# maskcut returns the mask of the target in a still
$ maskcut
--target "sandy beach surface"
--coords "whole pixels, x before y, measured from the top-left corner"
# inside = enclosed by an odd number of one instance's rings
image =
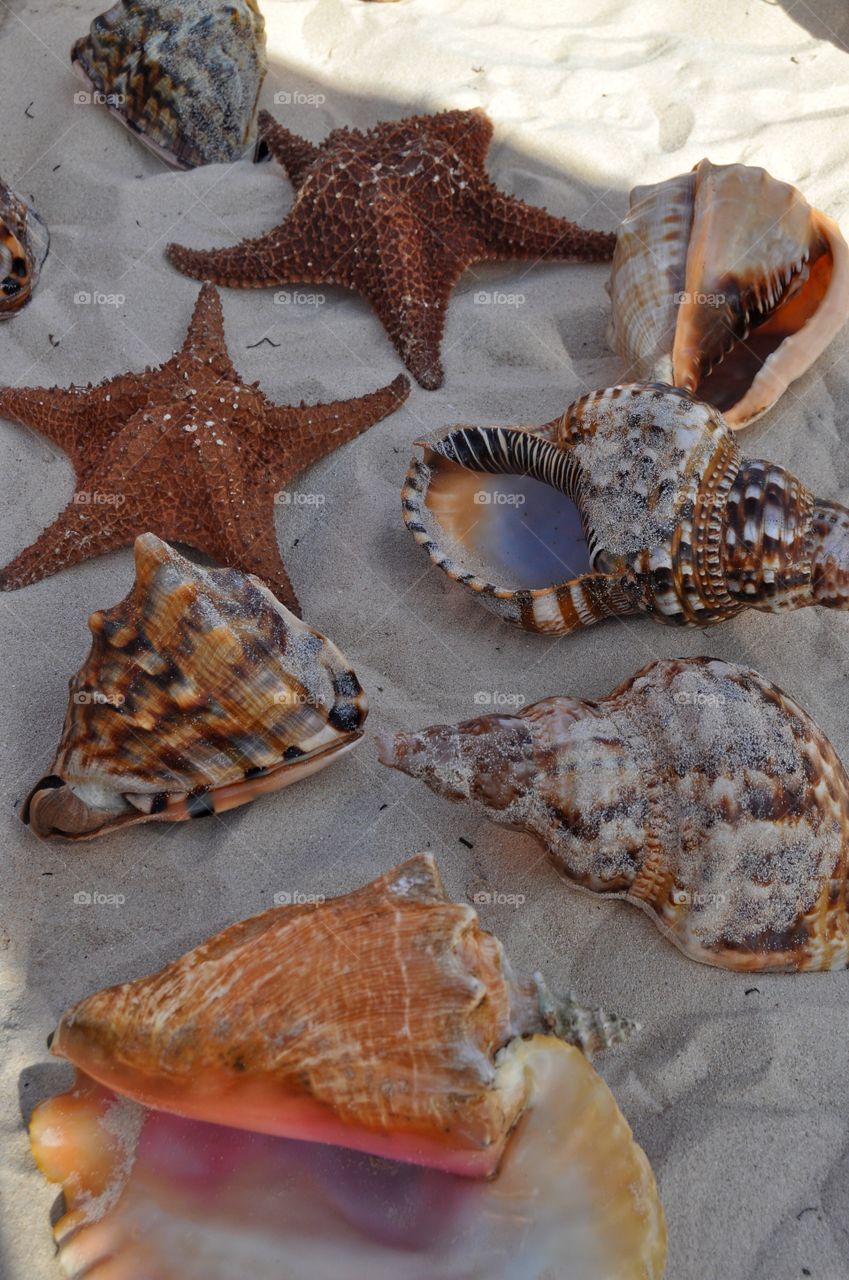
[[[5,1280],[57,1280],[49,1222],[55,1195],[33,1167],[24,1126],[33,1105],[69,1078],[44,1045],[61,1009],[94,989],[155,969],[227,923],[270,906],[278,892],[338,894],[424,848],[433,849],[454,897],[494,896],[479,912],[520,966],[643,1023],[642,1034],[598,1064],[655,1168],[669,1223],[669,1280],[845,1280],[849,1275],[849,1091],[846,1086],[848,974],[750,977],[699,966],[679,954],[637,909],[580,895],[561,882],[532,840],[489,825],[377,763],[374,732],[470,718],[486,703],[508,705],[557,693],[599,697],[653,658],[705,654],[751,665],[799,699],[849,762],[849,616],[810,609],[779,618],[751,613],[715,630],[674,632],[637,618],[564,639],[535,638],[498,622],[430,565],[400,521],[399,490],[416,438],[451,422],[546,422],[582,393],[617,381],[623,366],[607,345],[606,266],[508,264],[467,273],[448,313],[442,390],[414,388],[406,407],[301,477],[296,492],[321,498],[281,506],[277,534],[306,616],[349,655],[372,701],[365,742],[334,767],[285,792],[206,823],[144,827],[85,846],[42,845],[21,825],[16,811],[30,784],[49,769],[65,710],[68,680],[88,651],[87,615],[122,598],[132,583],[132,552],[118,552],[0,598],[3,686],[0,779],[2,1026],[0,1033],[1,1273]],[[761,0],[406,0],[384,5],[352,0],[264,0],[271,65],[261,100],[278,118],[314,141],[339,125],[366,126],[413,112],[483,105],[496,124],[487,168],[504,189],[592,227],[615,229],[631,186],[684,172],[701,159],[754,163],[798,184],[810,201],[849,227],[849,25],[844,4]],[[84,383],[163,361],[182,340],[198,287],[168,266],[164,244],[228,245],[269,228],[291,204],[291,186],[272,165],[222,165],[175,174],[97,106],[75,103],[68,51],[98,10],[96,0],[0,0],[0,175],[32,198],[52,230],[52,249],[33,305],[0,331],[0,382],[33,385]],[[390,382],[402,366],[367,304],[340,290],[311,288],[281,304],[271,291],[222,291],[231,356],[243,376],[279,402],[349,398]],[[849,331],[742,440],[746,452],[787,466],[823,497],[848,500]],[[40,436],[0,422],[0,562],[27,546],[68,501],[74,486],[69,462]],[[78,893],[120,896],[121,906],[75,904]]]

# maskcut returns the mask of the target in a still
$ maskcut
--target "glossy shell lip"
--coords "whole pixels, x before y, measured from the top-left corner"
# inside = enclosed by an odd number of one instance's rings
[[[611,343],[632,364],[628,376],[652,376],[684,388],[720,409],[734,430],[756,421],[816,360],[849,318],[849,248],[835,221],[809,205],[796,189],[752,165],[714,165],[703,159],[690,174],[632,191],[630,209],[620,229],[609,287],[612,305]]]
[[[368,885],[337,898],[271,909],[225,929],[155,974],[95,993],[63,1014],[50,1048],[78,1068],[72,1089],[39,1105],[30,1126],[33,1154],[44,1175],[64,1188],[66,1213],[54,1228],[62,1266],[77,1280],[108,1266],[111,1280],[280,1280],[334,1280],[338,1276],[392,1280],[509,1280],[517,1274],[542,1280],[556,1267],[559,1280],[661,1280],[666,1246],[664,1219],[651,1170],[609,1091],[575,1044],[616,1043],[630,1024],[549,994],[538,974],[530,982],[515,975],[499,941],[481,927],[472,907],[449,900],[431,854],[420,852]]]

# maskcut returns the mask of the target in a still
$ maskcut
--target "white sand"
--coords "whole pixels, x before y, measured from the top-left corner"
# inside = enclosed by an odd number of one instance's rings
[[[325,505],[283,509],[279,537],[308,621],[325,630],[352,659],[373,703],[367,742],[332,769],[279,796],[204,824],[137,830],[87,846],[42,845],[20,825],[13,808],[50,762],[64,713],[67,681],[87,651],[86,614],[121,598],[131,583],[131,552],[120,552],[0,598],[5,692],[2,743],[4,1025],[0,1061],[3,1201],[0,1273],[11,1280],[56,1278],[47,1216],[55,1196],[32,1167],[21,1115],[66,1076],[46,1055],[45,1040],[63,1006],[96,988],[155,968],[226,923],[270,905],[276,891],[341,892],[423,847],[433,848],[456,897],[486,890],[526,896],[523,905],[481,909],[519,963],[645,1024],[643,1033],[602,1067],[657,1172],[670,1226],[670,1280],[842,1280],[849,1275],[849,1093],[846,1080],[847,974],[749,978],[698,966],[681,956],[637,910],[571,893],[528,840],[487,825],[376,763],[373,732],[473,716],[476,693],[601,695],[653,657],[706,653],[751,664],[789,690],[814,714],[849,761],[849,617],[810,610],[779,619],[751,614],[710,633],[665,631],[644,619],[553,642],[509,630],[431,568],[400,523],[398,492],[414,438],[452,421],[546,421],[578,394],[614,381],[621,365],[606,347],[606,268],[516,265],[469,273],[455,293],[445,339],[446,384],[439,393],[415,389],[406,408],[306,476],[300,490],[325,494]],[[762,164],[849,226],[849,58],[805,1],[407,0],[385,6],[353,0],[264,0],[273,62],[262,103],[309,138],[421,109],[484,105],[497,124],[488,168],[504,188],[592,226],[615,228],[631,185],[680,173],[702,158]],[[181,175],[166,170],[98,107],[75,106],[67,51],[97,10],[96,0],[17,0],[1,5],[0,173],[34,195],[54,244],[33,306],[0,332],[3,382],[80,383],[163,360],[181,342],[198,287],[172,270],[162,254],[167,239],[197,246],[229,244],[272,226],[292,197],[272,166],[223,166]],[[386,384],[401,367],[377,320],[357,298],[326,289],[324,306],[273,306],[272,292],[223,294],[232,354],[240,371],[278,401],[346,397]],[[824,497],[849,498],[849,462],[841,443],[849,403],[849,332],[743,441],[747,450],[787,465]],[[2,562],[34,539],[72,493],[71,467],[41,438],[1,424]],[[120,908],[75,906],[80,889],[125,896]],[[74,305],[78,290],[124,294],[118,307]],[[475,304],[480,288],[523,294],[521,306]],[[273,105],[276,91],[325,99]],[[845,5],[836,0],[820,10],[832,29]]]

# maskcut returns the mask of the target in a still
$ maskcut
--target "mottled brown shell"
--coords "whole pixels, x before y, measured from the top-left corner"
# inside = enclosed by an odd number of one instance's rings
[[[454,427],[423,446],[424,458],[412,461],[402,493],[403,516],[410,532],[438,566],[505,619],[533,631],[562,635],[610,616],[643,612],[668,625],[703,625],[732,617],[747,606],[772,613],[813,604],[849,608],[849,509],[814,497],[794,475],[766,460],[741,458],[736,439],[717,410],[680,390],[660,385],[632,384],[595,392],[574,402],[559,419],[538,430],[510,427]],[[556,542],[557,511],[528,538],[522,525],[521,488],[529,479],[548,496],[562,495],[561,508],[576,507],[590,572],[567,574],[572,552],[559,550],[552,567],[564,577],[552,583],[546,553]],[[500,536],[490,540],[499,552],[526,543],[531,575],[521,588],[498,579],[506,564],[481,563],[473,545],[488,518]],[[533,577],[534,560],[542,567]]]
[[[609,286],[612,306],[611,343],[629,362],[627,378],[645,377],[681,386],[722,411],[733,429],[747,425],[773,405],[791,382],[809,368],[849,318],[849,249],[835,221],[810,206],[794,186],[777,180],[761,168],[739,164],[717,165],[703,159],[690,173],[631,191],[629,210],[619,230]]]
[[[76,42],[71,53],[72,63],[93,92],[92,99],[103,104],[150,148],[167,161],[182,168],[237,160],[246,147],[261,85],[266,72],[265,25],[256,0],[121,0],[92,21],[89,34]]]
[[[86,662],[70,683],[70,698],[62,736],[51,774],[36,785],[22,813],[38,835],[86,838],[135,822],[195,818],[226,810],[310,773],[359,739],[367,711],[365,695],[347,660],[327,638],[308,626],[278,602],[261,580],[234,569],[205,569],[188,561],[151,533],[136,539],[136,581],[128,597],[110,610],[91,615],[92,647]]]
[[[686,954],[705,963],[747,971],[840,969],[849,966],[849,925],[846,900],[849,847],[849,778],[828,739],[796,702],[752,670],[701,657],[651,663],[600,702],[547,698],[513,716],[496,716],[384,739],[381,758],[453,799],[470,799],[493,821],[532,832],[543,843],[567,880],[599,894],[622,897],[642,907]]]
[[[46,226],[24,198],[13,191],[0,180],[0,320],[7,319],[21,311],[31,299],[49,248],[49,234]]]

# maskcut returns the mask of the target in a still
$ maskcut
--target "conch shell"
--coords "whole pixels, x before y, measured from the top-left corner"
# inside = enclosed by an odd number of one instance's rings
[[[340,1276],[386,1280],[507,1280],[519,1272],[529,1280],[661,1280],[666,1229],[651,1170],[608,1090],[579,1049],[552,1035],[554,1005],[572,1032],[589,1017],[570,1000],[553,1001],[539,980],[517,980],[498,941],[480,928],[474,910],[447,899],[431,854],[419,854],[365,887],[335,900],[272,909],[224,930],[159,973],[94,994],[63,1015],[50,1047],[78,1068],[73,1088],[36,1108],[29,1131],[36,1160],[48,1179],[64,1185],[66,1213],[54,1229],[66,1275],[82,1278],[106,1266],[111,1280],[282,1280],[334,1280]],[[628,1025],[601,1014],[589,1016],[598,1042],[620,1040]]]
[[[71,53],[71,63],[92,92],[92,99],[103,104],[161,159],[181,168],[237,160],[246,148],[261,85],[267,69],[264,19],[255,0],[121,0],[92,21],[89,34],[76,42]]]
[[[381,761],[423,781],[441,796],[468,800],[494,822],[531,833],[543,843],[565,880],[598,894],[622,898],[644,909],[661,931],[687,955],[703,963],[744,971],[828,970],[848,967],[847,875],[849,850],[849,779],[828,738],[794,700],[752,670],[706,658],[661,661],[648,665],[597,703],[566,697],[547,698],[512,715],[497,715],[380,739]]]
[[[771,177],[764,169],[740,164],[714,165],[704,159],[688,174],[631,191],[629,212],[620,227],[608,289],[613,307],[609,342],[629,363],[627,376],[669,383],[687,390],[721,411],[732,428],[746,426],[777,402],[790,383],[806,372],[849,318],[849,249],[835,221],[810,206],[795,187]]]
[[[88,659],[70,683],[70,698],[62,736],[51,774],[36,783],[21,815],[38,836],[85,839],[144,821],[178,821],[226,811],[317,771],[359,741],[367,711],[365,695],[345,656],[325,637],[294,616],[257,577],[232,569],[203,569],[178,554],[150,532],[135,540],[136,581],[128,597],[110,610],[93,614],[88,623],[94,637]]]
[[[741,459],[735,438],[716,409],[668,386],[633,384],[595,392],[576,401],[560,418],[540,428],[458,426],[425,443],[423,460],[413,459],[401,494],[405,522],[415,539],[448,576],[463,585],[503,618],[532,631],[563,635],[607,617],[645,612],[662,623],[700,625],[729,619],[748,607],[775,613],[814,604],[849,609],[849,509],[815,497],[790,472],[764,459]]]
[[[0,320],[8,319],[23,309],[31,299],[49,248],[49,235],[47,227],[23,197],[14,192],[0,180]]]

